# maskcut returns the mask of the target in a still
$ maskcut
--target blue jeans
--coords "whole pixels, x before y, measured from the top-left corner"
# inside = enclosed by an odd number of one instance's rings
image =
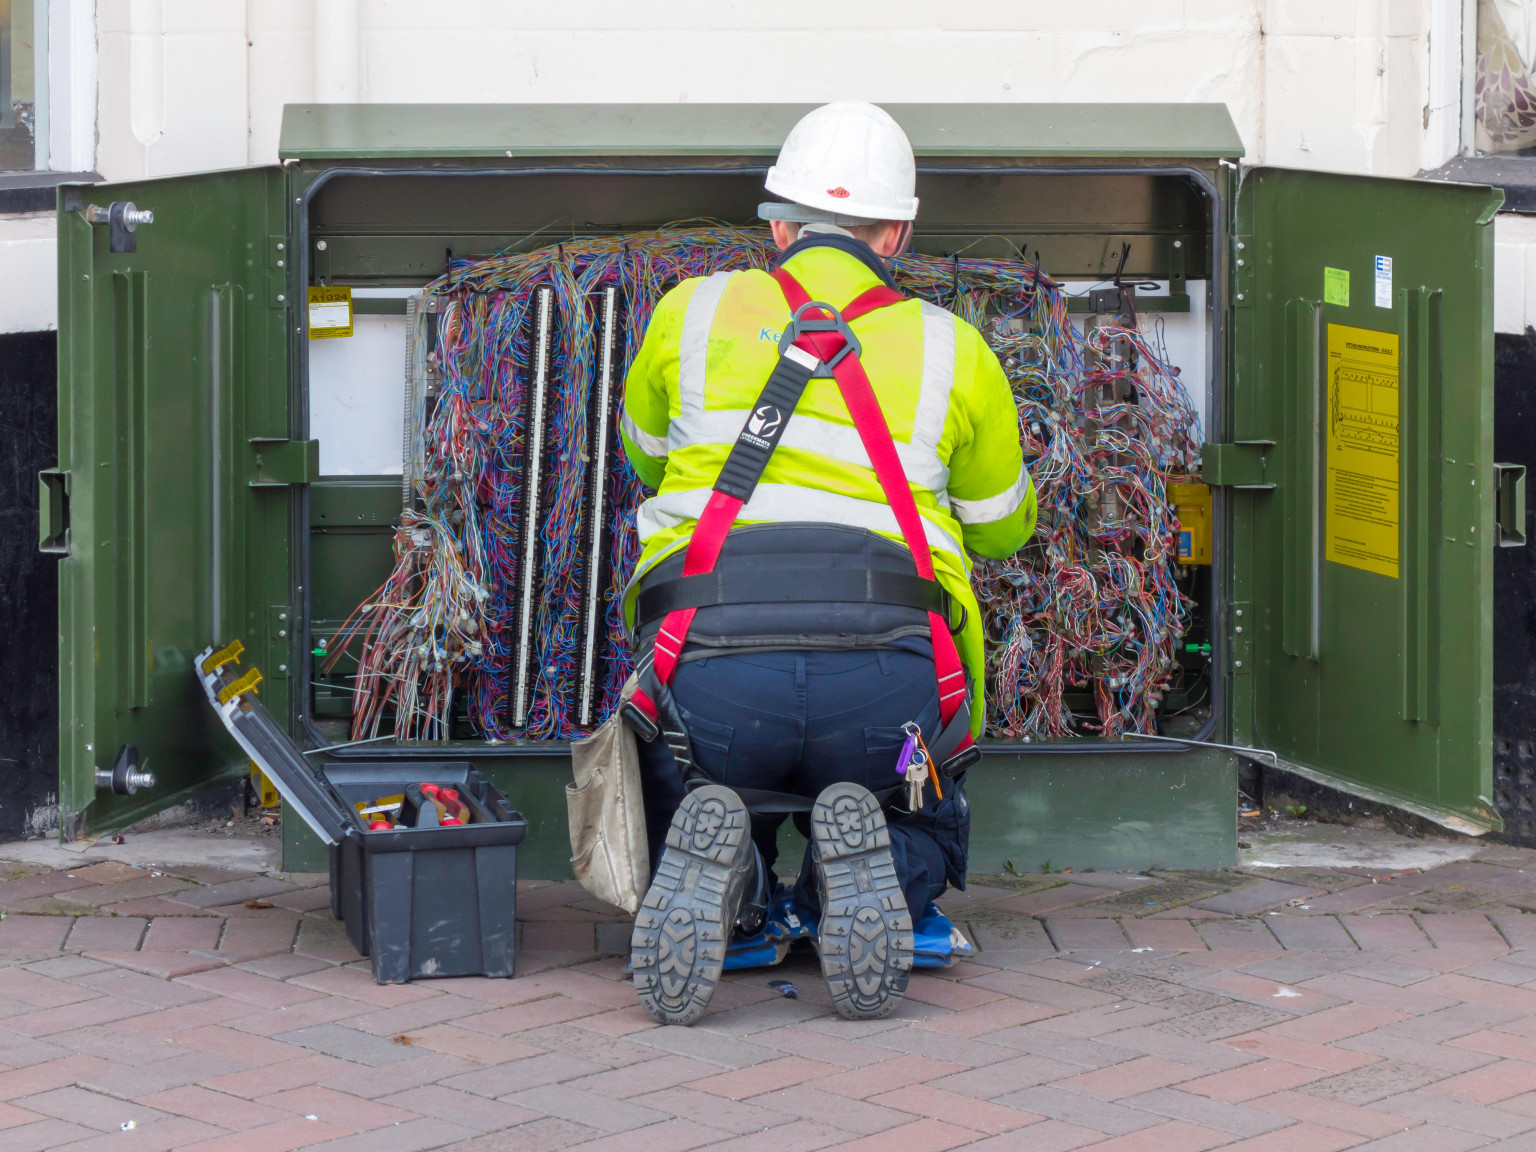
[[[786,792],[814,798],[829,784],[851,780],[878,792],[900,782],[894,767],[905,737],[901,724],[916,720],[930,744],[940,728],[935,669],[926,641],[911,641],[909,650],[739,652],[685,662],[676,671],[671,688],[692,742],[696,763],[711,779],[726,786]],[[907,814],[904,790],[887,807],[895,867],[914,918],[950,884],[963,889],[970,819],[961,781],[946,784],[944,801],[935,802],[931,784],[925,790],[925,807]],[[643,790],[653,866],[659,862],[670,820],[685,792],[682,777],[664,740],[641,745]],[[752,816],[753,838],[770,872],[777,858],[776,833],[785,815]],[[796,884],[796,903],[811,916],[820,914],[809,847]],[[808,834],[807,816],[795,814],[796,827]]]

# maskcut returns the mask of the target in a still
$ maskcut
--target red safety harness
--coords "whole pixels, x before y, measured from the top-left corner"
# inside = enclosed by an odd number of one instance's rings
[[[862,348],[847,324],[878,309],[905,301],[906,297],[883,284],[867,290],[840,310],[811,298],[789,272],[781,268],[773,273],[794,315],[780,342],[780,357],[717,479],[685,553],[683,578],[713,572],[728,533],[761,476],[808,381],[829,375],[836,383],[922,580],[935,581],[931,547],[879,401],[858,356]],[[948,623],[939,612],[928,611],[940,706],[941,735],[934,743],[935,754],[955,774],[974,760],[968,702],[969,684]],[[625,710],[630,722],[653,739],[660,714],[651,693],[664,694],[677,668],[697,607],[669,611],[658,628],[648,671],[643,666],[641,683]],[[760,419],[767,408],[778,409],[778,421]],[[676,733],[660,726],[677,752]]]

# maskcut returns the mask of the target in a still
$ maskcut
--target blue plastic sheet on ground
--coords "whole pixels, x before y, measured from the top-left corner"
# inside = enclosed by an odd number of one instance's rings
[[[815,947],[817,923],[799,913],[787,889],[781,888],[774,900],[762,931],[748,937],[736,936],[728,948],[724,964],[725,971],[774,966],[782,963],[796,943],[804,941]],[[974,947],[934,902],[929,902],[914,927],[914,968],[938,968],[947,967],[974,955]]]

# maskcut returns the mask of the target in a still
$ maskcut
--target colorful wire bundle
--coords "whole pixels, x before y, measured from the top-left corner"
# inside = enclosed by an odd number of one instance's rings
[[[447,739],[456,684],[465,692],[470,725],[484,739],[562,739],[581,734],[574,721],[584,542],[592,531],[608,531],[600,718],[608,715],[631,668],[619,597],[640,552],[633,514],[646,493],[620,453],[608,476],[609,523],[592,526],[585,504],[589,403],[596,382],[600,292],[616,285],[623,312],[617,378],[624,378],[660,295],[682,280],[726,269],[771,268],[777,255],[767,231],[701,223],[621,236],[585,237],[478,260],[454,260],[419,300],[439,317],[433,342],[418,325],[410,470],[419,510],[407,510],[396,537],[396,569],[339,634],[328,667],[354,637],[362,641],[352,736],[376,736],[391,712],[400,739]],[[1073,325],[1062,289],[1027,261],[905,255],[889,262],[900,289],[947,307],[983,330],[1003,364],[1018,403],[1027,463],[1037,489],[1041,516],[1034,541],[1008,560],[977,562],[976,581],[987,618],[989,733],[1031,739],[1152,731],[1186,625],[1188,605],[1173,581],[1177,524],[1165,485],[1192,472],[1202,437],[1184,386],[1144,331]],[[523,416],[533,357],[531,314],[537,290],[548,287],[556,305],[540,524],[521,523],[527,440]],[[526,727],[512,729],[507,704],[519,581],[536,580],[535,681]],[[521,532],[530,527],[540,533],[538,572],[519,572]],[[1067,690],[1091,688],[1093,715],[1074,714]]]
[[[1054,740],[1094,731],[1108,736],[1155,731],[1157,709],[1178,668],[1175,651],[1186,629],[1188,605],[1174,582],[1178,521],[1167,497],[1167,482],[1188,477],[1198,459],[1201,428],[1183,385],[1140,330],[1093,326],[1084,337],[1069,323],[1060,291],[1042,291],[1028,326],[993,320],[989,334],[1018,400],[1026,460],[1037,490],[1040,512],[1035,538],[1014,558],[977,563],[976,582],[989,621],[989,732],[1003,736]],[[1068,688],[1092,687],[1094,717],[1076,717],[1066,702]]]
[[[615,456],[607,484],[612,514],[607,525],[590,526],[585,505],[589,403],[597,372],[598,293],[616,285],[624,310],[617,377],[622,381],[660,295],[680,281],[726,268],[770,267],[775,253],[765,234],[705,224],[620,237],[583,238],[480,260],[453,260],[444,275],[425,287],[420,301],[435,303],[439,320],[434,346],[418,338],[411,424],[411,479],[424,514],[463,528],[465,571],[485,595],[467,609],[483,643],[455,649],[449,658],[467,694],[467,715],[476,734],[488,739],[560,739],[579,735],[572,706],[577,690],[581,592],[586,576],[582,543],[594,529],[609,532],[608,568],[603,597],[601,717],[612,710],[630,667],[619,596],[640,552],[633,516],[645,493],[621,452]],[[362,639],[361,672],[354,707],[353,738],[374,736],[392,705],[401,739],[448,738],[453,693],[427,692],[424,669],[406,657],[413,634],[398,587],[412,584],[412,574],[442,563],[436,553],[422,552],[403,520],[396,542],[396,570],[336,637],[326,668],[334,667],[351,640]],[[556,318],[549,376],[547,445],[540,504],[538,572],[521,573],[522,493],[527,447],[523,405],[531,379],[532,341],[530,316],[537,290],[552,289]],[[516,637],[513,599],[521,580],[532,578],[537,588],[531,705],[525,727],[512,729],[507,703]]]

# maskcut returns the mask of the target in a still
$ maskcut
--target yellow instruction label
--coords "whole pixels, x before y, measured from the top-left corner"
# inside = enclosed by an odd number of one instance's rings
[[[349,337],[353,335],[353,320],[352,291],[350,286],[310,286],[308,290],[308,326],[310,339]]]
[[[1395,578],[1399,577],[1399,534],[1401,514],[1399,483],[1399,344],[1398,335],[1329,323],[1327,346],[1327,427],[1326,556],[1327,560]]]

